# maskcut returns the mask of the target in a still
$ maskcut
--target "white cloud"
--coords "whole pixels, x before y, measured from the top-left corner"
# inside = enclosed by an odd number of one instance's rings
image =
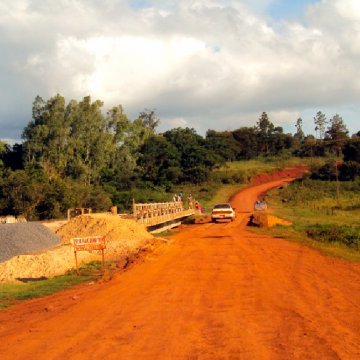
[[[37,93],[48,98],[59,92],[68,99],[81,98],[89,94],[104,101],[107,107],[121,103],[132,117],[145,108],[156,108],[164,126],[191,126],[204,132],[208,128],[227,129],[255,123],[262,111],[268,111],[273,122],[279,125],[296,120],[306,109],[357,106],[360,93],[360,80],[357,75],[360,56],[360,6],[357,0],[324,0],[309,6],[304,23],[288,22],[266,23],[265,11],[273,1],[198,0],[166,1],[153,2],[153,6],[139,9],[130,7],[129,2],[112,0],[103,1],[45,0],[15,0],[8,2],[0,1],[0,45],[2,49],[0,64],[4,70],[1,75],[1,85],[5,93],[0,109],[0,122],[5,125],[4,137],[16,137],[31,116],[31,103]]]

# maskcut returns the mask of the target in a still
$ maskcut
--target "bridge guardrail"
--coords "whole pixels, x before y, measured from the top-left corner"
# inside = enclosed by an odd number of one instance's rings
[[[138,203],[140,204],[133,203],[133,215],[136,221],[143,224],[147,226],[152,226],[156,225],[181,218],[195,214],[194,209],[184,209],[183,202],[179,201],[177,202],[153,203]]]

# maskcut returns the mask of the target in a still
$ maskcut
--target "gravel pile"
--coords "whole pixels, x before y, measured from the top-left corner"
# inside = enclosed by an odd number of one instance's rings
[[[26,254],[50,248],[60,243],[60,237],[52,232],[40,223],[19,223],[15,224],[0,224],[0,263],[17,255]]]

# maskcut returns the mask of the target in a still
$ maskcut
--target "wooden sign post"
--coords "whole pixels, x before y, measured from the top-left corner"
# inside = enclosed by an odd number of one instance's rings
[[[103,236],[88,236],[90,237],[85,237],[73,238],[69,241],[74,245],[74,250],[76,269],[77,274],[79,275],[78,267],[77,252],[80,251],[86,251],[101,250],[102,252],[102,269],[104,270],[105,266],[104,255],[104,250],[106,247],[105,237]]]

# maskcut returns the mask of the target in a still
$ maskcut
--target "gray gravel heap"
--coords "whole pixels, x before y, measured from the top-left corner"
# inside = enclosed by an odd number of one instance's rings
[[[60,243],[60,238],[40,223],[32,222],[34,223],[0,224],[0,262],[7,260],[14,256],[19,255],[26,254],[54,247]]]

